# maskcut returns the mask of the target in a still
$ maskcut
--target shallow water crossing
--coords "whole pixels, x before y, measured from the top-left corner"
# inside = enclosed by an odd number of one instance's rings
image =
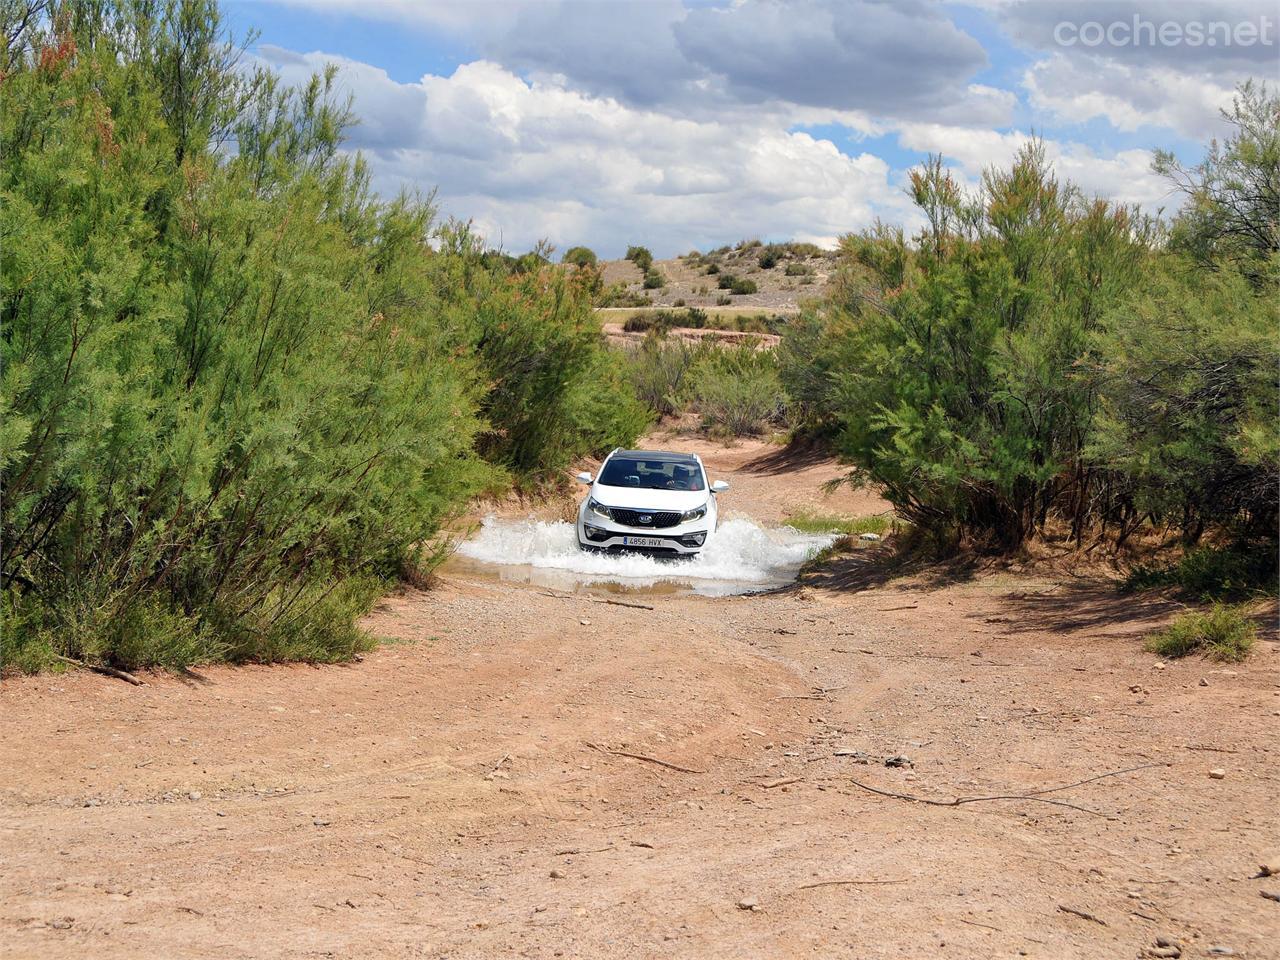
[[[460,573],[489,575],[505,581],[525,582],[565,590],[659,593],[688,592],[718,597],[774,589],[794,581],[803,562],[833,541],[833,535],[800,533],[790,527],[766,528],[746,519],[724,520],[707,547],[691,559],[660,559],[638,554],[603,554],[580,551],[572,523],[486,518],[477,534],[460,545],[445,567]]]

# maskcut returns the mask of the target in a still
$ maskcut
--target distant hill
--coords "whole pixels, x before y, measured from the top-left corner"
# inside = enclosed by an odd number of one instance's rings
[[[801,301],[822,296],[836,268],[836,253],[807,243],[766,244],[750,240],[735,247],[722,247],[706,253],[693,252],[674,259],[653,261],[650,270],[663,285],[645,289],[645,273],[633,262],[626,259],[602,261],[604,291],[599,305],[616,307],[727,306],[766,313],[790,314],[797,312]],[[756,289],[752,292],[736,292],[727,286],[730,278],[740,280],[737,291]]]

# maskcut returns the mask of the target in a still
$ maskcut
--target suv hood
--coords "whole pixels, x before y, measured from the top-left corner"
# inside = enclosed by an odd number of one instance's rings
[[[708,490],[696,491],[660,490],[608,486],[593,484],[590,493],[597,501],[606,506],[633,509],[647,509],[683,512],[701,506],[711,498]]]

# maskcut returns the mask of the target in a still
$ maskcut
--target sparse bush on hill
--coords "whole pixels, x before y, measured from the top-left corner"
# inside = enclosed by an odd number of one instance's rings
[[[710,263],[705,270],[706,275],[715,275],[720,273],[720,266],[715,263]]]
[[[800,259],[816,258],[829,255],[829,252],[824,250],[815,244],[810,242],[801,242],[793,241],[786,244],[782,245],[789,256]]]
[[[575,246],[568,249],[562,257],[562,262],[580,267],[594,267],[598,261],[597,255],[590,248],[583,246]]]
[[[665,287],[665,281],[661,273],[656,270],[651,269],[645,273],[642,284],[644,289],[657,289]]]
[[[648,305],[649,300],[646,294],[641,293],[630,290],[626,283],[620,282],[611,285],[595,295],[594,306],[607,308],[620,307],[640,307]]]
[[[456,226],[432,250],[433,207],[416,196],[374,201],[363,161],[339,150],[350,112],[335,95],[333,71],[293,90],[267,70],[245,70],[224,35],[215,4],[195,1],[178,6],[124,2],[74,6],[56,25],[35,21],[11,40],[0,123],[0,186],[4,207],[0,479],[6,496],[0,539],[0,664],[36,670],[61,655],[132,667],[185,665],[206,660],[344,659],[369,642],[354,624],[389,578],[428,561],[440,526],[481,489],[545,475],[578,454],[632,441],[649,416],[610,362],[581,279],[545,265],[545,246],[520,259],[490,255]]]
[[[653,262],[653,257],[650,251],[646,248],[642,246],[630,246],[626,252],[625,259],[634,263],[643,273],[647,273],[651,269]]]
[[[791,262],[786,265],[784,272],[787,277],[800,276],[808,276],[813,273],[813,269],[804,264],[796,262]]]
[[[729,289],[735,295],[742,295],[753,294],[757,292],[757,285],[754,280],[743,278],[734,278]]]
[[[731,289],[736,280],[734,275],[726,273],[721,273],[717,283],[718,289],[727,290]]]
[[[758,258],[758,264],[761,269],[770,269],[778,264],[782,258],[783,252],[775,245],[771,244],[763,249]]]

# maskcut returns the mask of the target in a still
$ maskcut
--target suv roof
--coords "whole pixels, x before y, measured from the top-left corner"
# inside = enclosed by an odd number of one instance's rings
[[[666,451],[640,450],[630,450],[616,449],[610,456],[620,456],[636,458],[656,462],[670,462],[695,464],[700,462],[695,454]]]

